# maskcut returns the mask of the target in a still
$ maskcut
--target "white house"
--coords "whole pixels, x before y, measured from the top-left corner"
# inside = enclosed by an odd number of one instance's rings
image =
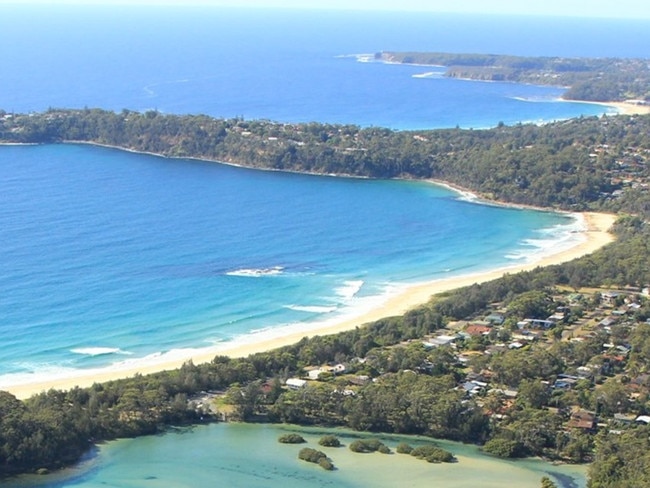
[[[307,381],[302,379],[296,378],[290,378],[286,380],[286,385],[289,389],[293,389],[295,390],[300,389],[306,386],[307,382]]]

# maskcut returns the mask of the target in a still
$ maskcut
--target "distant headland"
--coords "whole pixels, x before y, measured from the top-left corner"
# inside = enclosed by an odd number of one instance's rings
[[[506,55],[429,52],[403,52],[383,51],[375,54],[374,59],[383,62],[445,67],[444,76],[457,78],[486,81],[509,82],[568,87],[562,98],[568,100],[598,102],[626,102],[632,105],[649,107],[650,68],[647,59],[609,58],[527,57]]]

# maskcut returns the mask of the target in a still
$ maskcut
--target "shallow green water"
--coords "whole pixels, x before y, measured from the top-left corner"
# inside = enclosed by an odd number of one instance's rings
[[[438,486],[448,488],[500,487],[539,488],[541,476],[551,476],[561,488],[584,488],[586,468],[579,466],[556,466],[539,460],[505,461],[485,456],[475,447],[447,441],[436,441],[440,446],[454,453],[459,462],[452,464],[430,464],[402,454],[354,454],[347,447],[325,448],[316,445],[320,436],[326,433],[336,433],[345,445],[361,435],[357,432],[335,429],[313,429],[286,426],[237,424],[217,424],[178,431],[164,435],[117,441],[101,446],[96,456],[55,479],[50,477],[27,477],[6,485],[14,487],[37,486],[51,488],[65,486],[84,487],[156,488],[205,487],[209,486],[250,488],[355,487],[425,487]],[[304,445],[284,445],[277,442],[278,436],[288,431],[298,431],[309,441],[305,445],[325,451],[338,469],[327,473],[319,467],[298,460],[297,453]],[[379,436],[392,450],[402,440],[414,445],[427,440],[419,436]]]

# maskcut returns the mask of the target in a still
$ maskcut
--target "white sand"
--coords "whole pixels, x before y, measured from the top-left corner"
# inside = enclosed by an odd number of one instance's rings
[[[597,102],[578,100],[574,100],[566,99],[563,101],[572,102],[582,103],[586,103],[608,107],[612,107],[617,110],[618,114],[629,115],[639,115],[650,114],[650,105],[642,105],[630,102],[618,102],[614,101],[606,102]]]

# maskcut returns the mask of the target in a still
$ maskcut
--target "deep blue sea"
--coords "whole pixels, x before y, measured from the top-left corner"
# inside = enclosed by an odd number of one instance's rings
[[[481,205],[424,182],[376,181],[263,172],[193,161],[173,160],[89,146],[0,146],[0,378],[0,387],[32,378],[69,374],[78,368],[98,367],[241,339],[252,333],[282,327],[300,328],[318,322],[335,320],[372,305],[407,284],[518,263],[568,243],[579,223],[563,215]],[[10,112],[40,111],[52,107],[94,107],[261,118],[282,121],[324,121],[396,128],[483,127],[529,121],[539,122],[606,112],[602,106],[556,101],[563,91],[557,88],[450,80],[436,76],[432,68],[361,62],[359,56],[382,50],[418,50],[576,56],[647,56],[650,37],[648,21],[597,20],[392,13],[230,9],[187,7],[71,7],[1,5],[0,10],[0,107]]]

